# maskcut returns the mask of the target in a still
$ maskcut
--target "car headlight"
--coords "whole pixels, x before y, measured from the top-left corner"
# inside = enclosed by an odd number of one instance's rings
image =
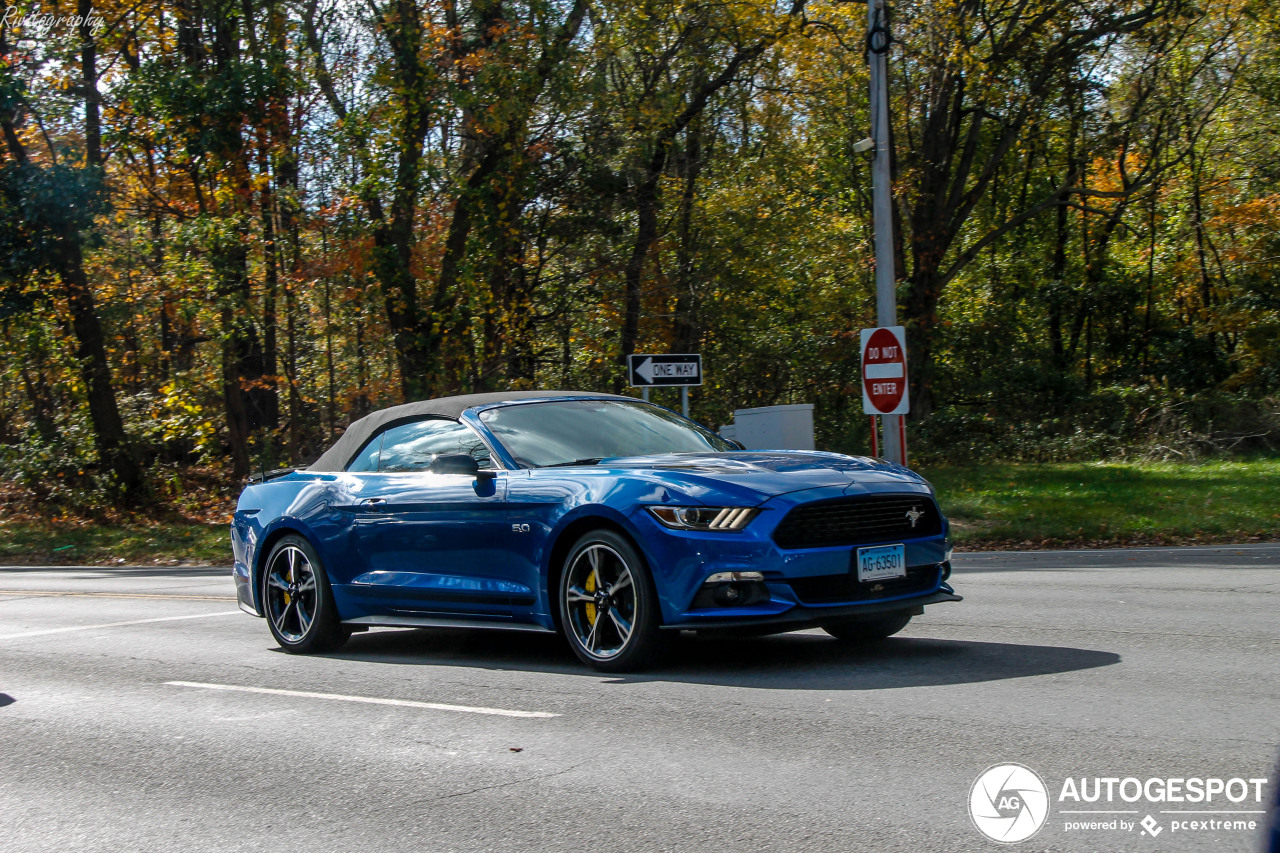
[[[648,506],[648,511],[663,525],[672,529],[685,530],[732,532],[740,531],[759,513],[759,509],[748,507],[690,507]]]

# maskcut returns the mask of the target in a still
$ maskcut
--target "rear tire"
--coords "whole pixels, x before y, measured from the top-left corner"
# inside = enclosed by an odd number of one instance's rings
[[[911,614],[891,614],[886,616],[869,619],[849,619],[835,620],[822,624],[822,629],[830,635],[843,642],[860,643],[867,643],[885,639],[903,630],[911,620]]]
[[[660,646],[658,602],[654,586],[641,556],[626,538],[612,530],[598,529],[584,534],[570,549],[561,574],[558,599],[563,633],[579,659],[592,668],[607,672],[625,672],[638,670],[652,662]]]
[[[349,639],[351,631],[340,623],[331,587],[318,554],[310,542],[300,535],[287,535],[277,542],[267,558],[262,576],[261,599],[271,634],[286,652],[299,654],[328,652],[338,649]]]

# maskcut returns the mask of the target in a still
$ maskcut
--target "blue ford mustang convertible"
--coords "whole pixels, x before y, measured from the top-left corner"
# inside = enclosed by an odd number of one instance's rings
[[[288,652],[330,651],[367,626],[468,627],[563,633],[582,662],[607,672],[635,669],[650,660],[665,630],[737,630],[768,634],[818,626],[842,641],[876,640],[897,633],[927,604],[961,600],[946,583],[950,572],[949,528],[926,481],[903,467],[880,461],[821,452],[751,452],[662,407],[619,395],[534,391],[461,396],[399,405],[357,420],[316,463],[304,469],[265,476],[242,491],[232,526],[235,580],[240,608],[265,619],[277,642]]]

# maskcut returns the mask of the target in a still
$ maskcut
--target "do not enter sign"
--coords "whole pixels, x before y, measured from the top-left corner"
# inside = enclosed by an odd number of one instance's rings
[[[872,415],[896,415],[905,414],[909,411],[904,330],[902,325],[861,330],[863,395],[864,413]]]

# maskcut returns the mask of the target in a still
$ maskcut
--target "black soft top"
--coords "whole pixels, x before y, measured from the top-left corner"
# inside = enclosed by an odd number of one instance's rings
[[[456,419],[467,409],[477,406],[511,401],[566,398],[592,398],[633,400],[637,398],[590,392],[556,391],[509,391],[455,396],[408,403],[374,412],[352,423],[338,440],[314,463],[306,470],[321,472],[341,472],[371,438],[384,427],[397,422],[432,416]]]

